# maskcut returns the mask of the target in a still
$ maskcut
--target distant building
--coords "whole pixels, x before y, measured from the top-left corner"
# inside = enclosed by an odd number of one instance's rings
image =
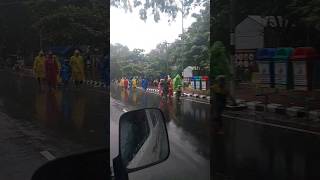
[[[189,66],[185,68],[182,73],[183,78],[184,82],[190,82],[192,77],[193,77],[193,73],[194,67],[193,66]]]
[[[237,25],[235,31],[235,37],[236,61],[236,65],[241,67],[248,68],[253,62],[255,58],[255,53],[257,48],[274,47],[278,46],[274,40],[278,38],[271,34],[272,32],[267,30],[267,26],[273,28],[279,26],[285,26],[287,22],[279,16],[275,17],[276,16],[266,16],[264,17],[256,15],[250,15]],[[272,37],[273,38],[267,38]]]

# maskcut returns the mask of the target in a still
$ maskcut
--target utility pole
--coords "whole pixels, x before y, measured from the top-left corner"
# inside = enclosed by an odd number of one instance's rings
[[[230,88],[230,93],[234,98],[235,92],[235,66],[234,68],[235,60],[235,17],[236,15],[235,10],[236,0],[230,0],[230,11],[231,9],[230,18],[230,69],[231,73]]]
[[[166,42],[165,41],[166,49],[166,77],[168,74],[168,60],[169,56],[168,51],[168,44],[170,43]]]

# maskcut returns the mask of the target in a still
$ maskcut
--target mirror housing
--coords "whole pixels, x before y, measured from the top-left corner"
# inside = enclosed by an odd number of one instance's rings
[[[134,172],[160,163],[168,159],[170,152],[168,136],[165,122],[165,118],[161,110],[156,108],[146,108],[128,112],[124,114],[120,117],[119,134],[119,158],[121,159],[122,165],[126,170],[127,173]]]
[[[111,174],[109,164],[107,160],[109,155],[109,150],[105,149],[99,149],[83,153],[71,155],[66,157],[59,158],[48,162],[35,171],[32,177],[32,180],[68,180],[75,179],[79,180],[84,179],[108,179]]]

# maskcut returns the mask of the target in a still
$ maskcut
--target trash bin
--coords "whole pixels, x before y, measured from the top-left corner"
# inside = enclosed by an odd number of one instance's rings
[[[191,77],[191,82],[190,80],[191,84],[191,86],[194,90],[195,88],[195,77],[193,77],[195,76]]]
[[[201,89],[203,90],[207,90],[208,80],[209,80],[208,76],[202,76],[201,79]]]
[[[201,90],[201,76],[195,76],[195,89],[200,90]]]
[[[258,81],[257,84],[261,87],[274,87],[274,68],[273,57],[274,57],[276,52],[276,48],[260,48],[262,49],[258,49],[256,53],[256,61],[258,66],[257,81]]]
[[[289,61],[294,49],[292,48],[278,48],[274,57],[273,56],[274,62],[274,83],[276,88],[283,89],[292,89],[293,87],[293,81],[292,66],[291,61]]]
[[[294,89],[297,90],[303,90],[305,91],[314,89],[319,88],[319,82],[315,82],[320,80],[318,76],[320,75],[319,68],[318,70],[319,64],[319,56],[315,49],[311,47],[299,47],[294,49],[291,59],[293,70],[293,79]]]

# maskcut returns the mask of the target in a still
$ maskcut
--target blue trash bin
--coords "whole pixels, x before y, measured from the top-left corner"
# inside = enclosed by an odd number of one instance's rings
[[[257,82],[260,87],[274,87],[274,61],[273,57],[275,56],[276,52],[276,48],[259,48],[261,49],[257,49],[256,56],[256,61],[258,66],[257,81],[259,82]]]

